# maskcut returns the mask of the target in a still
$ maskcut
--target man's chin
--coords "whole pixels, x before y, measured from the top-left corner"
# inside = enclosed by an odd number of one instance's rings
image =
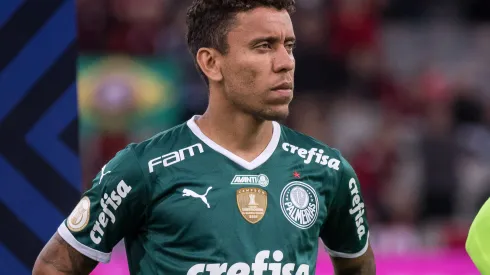
[[[260,113],[259,116],[260,117],[265,120],[272,121],[277,121],[282,122],[280,121],[285,121],[289,115],[289,108],[285,108],[284,110],[270,110],[270,109]]]

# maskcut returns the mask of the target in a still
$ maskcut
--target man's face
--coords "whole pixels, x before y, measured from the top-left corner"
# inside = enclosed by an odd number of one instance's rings
[[[235,23],[228,34],[227,40],[229,47],[228,53],[222,57],[222,65],[223,83],[226,98],[236,107],[259,118],[267,120],[283,120],[289,115],[289,104],[293,97],[294,74],[295,62],[292,51],[294,46],[295,40],[294,32],[290,16],[286,10],[279,11],[272,8],[257,8],[250,11],[237,14]]]

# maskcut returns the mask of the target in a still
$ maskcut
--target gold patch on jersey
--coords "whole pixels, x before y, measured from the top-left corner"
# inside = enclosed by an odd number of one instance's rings
[[[251,188],[247,187],[236,190],[236,196],[238,208],[242,216],[246,220],[250,223],[255,224],[259,222],[264,216],[267,208],[267,192],[260,188]]]
[[[90,215],[90,200],[89,198],[85,196],[80,201],[67,219],[67,226],[71,231],[76,232],[83,230],[87,225],[89,221]]]

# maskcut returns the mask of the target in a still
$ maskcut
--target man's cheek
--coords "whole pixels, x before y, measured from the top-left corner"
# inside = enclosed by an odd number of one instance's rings
[[[238,71],[236,76],[239,77],[239,81],[241,82],[241,86],[246,88],[250,90],[246,91],[244,91],[248,94],[255,94],[256,92],[257,78],[259,74],[255,68],[247,67],[242,67],[242,70]]]

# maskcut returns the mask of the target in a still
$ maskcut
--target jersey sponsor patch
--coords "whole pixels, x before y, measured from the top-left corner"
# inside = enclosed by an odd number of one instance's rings
[[[281,192],[280,203],[282,211],[285,216],[292,224],[301,229],[308,229],[316,222],[318,215],[319,204],[316,192],[310,185],[299,181],[293,181],[286,185]]]
[[[85,196],[80,201],[72,212],[67,219],[67,226],[71,231],[76,232],[83,230],[87,225],[89,221],[90,215],[90,200],[89,198]]]
[[[183,161],[187,158],[193,157],[197,154],[201,154],[205,151],[201,143],[196,144],[192,145],[173,152],[168,153],[164,155],[153,159],[148,162],[149,173],[153,173],[155,171],[155,167],[167,167]]]
[[[258,185],[262,187],[264,187],[268,186],[269,182],[269,178],[264,174],[261,174],[257,175],[235,175],[232,181],[231,182],[232,185]]]
[[[267,192],[260,188],[241,188],[236,191],[236,196],[238,208],[243,218],[250,223],[255,224],[259,222],[265,215],[267,207]]]
[[[209,264],[202,263],[196,264],[188,270],[187,275],[209,274],[211,275],[215,274],[238,275],[263,274],[284,275],[309,275],[310,266],[306,264],[301,264],[298,266],[294,263],[283,263],[284,255],[283,251],[277,250],[272,253],[272,259],[270,259],[271,255],[271,250],[263,250],[256,254],[254,263],[248,264],[250,263],[240,262],[232,264],[226,263],[207,263]],[[271,273],[267,272],[271,270]]]
[[[292,154],[296,154],[300,157],[304,159],[304,164],[309,164],[312,162],[319,164],[338,171],[339,170],[340,160],[336,159],[324,154],[324,149],[312,148],[308,150],[288,143],[283,143],[282,148],[283,150]]]

